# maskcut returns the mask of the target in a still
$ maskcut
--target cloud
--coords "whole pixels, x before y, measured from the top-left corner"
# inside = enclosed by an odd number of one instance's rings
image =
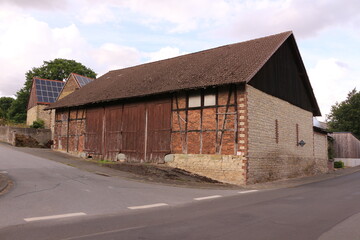
[[[310,80],[316,97],[323,116],[322,116],[321,120],[325,120],[326,114],[330,113],[331,106],[337,102],[344,101],[349,91],[355,87],[355,83],[352,77],[352,72],[350,68],[348,63],[342,62],[337,59],[333,58],[329,58],[327,59],[322,59],[317,62],[316,65],[308,70]]]
[[[159,51],[149,53],[145,53],[143,54],[148,60],[150,62],[166,59],[174,57],[181,55],[186,54],[186,52],[181,52],[179,48],[166,46],[168,47],[161,48]]]
[[[119,45],[111,43],[105,43],[100,48],[92,50],[92,57],[96,63],[97,69],[99,69],[99,74],[101,75],[111,70],[118,69],[139,64],[141,60],[141,53],[137,49],[129,47]]]
[[[67,6],[68,5],[66,1],[59,1],[39,0],[30,0],[32,1],[26,0],[0,0],[0,5],[4,5],[6,4],[16,6],[22,8],[31,8],[35,9],[48,10],[65,9]]]
[[[51,60],[57,58],[61,58],[72,59],[82,63],[100,73],[105,73],[109,68],[122,67],[139,64],[141,55],[136,49],[126,47],[111,43],[105,43],[99,47],[95,47],[90,44],[82,36],[78,28],[75,24],[60,28],[52,28],[46,23],[38,20],[21,12],[7,9],[0,11],[0,64],[3,70],[0,79],[0,96],[8,96],[12,95],[22,87],[25,81],[25,73],[32,68],[41,66],[44,60]]]
[[[348,0],[345,5],[344,2],[335,0],[322,1],[300,0],[292,0],[254,1],[246,0],[248,1],[238,2],[233,5],[231,16],[227,20],[229,23],[225,29],[216,30],[221,33],[225,33],[232,37],[257,36],[290,30],[293,30],[299,38],[313,36],[321,31],[330,27],[348,25],[356,28],[356,23],[360,16],[360,2],[357,0]]]
[[[78,4],[77,10],[78,9],[82,9],[76,15],[77,17],[82,23],[87,24],[96,24],[110,22],[116,21],[117,17],[113,10],[112,9],[111,5],[109,6],[110,5],[101,4],[101,2],[95,2],[92,4]]]

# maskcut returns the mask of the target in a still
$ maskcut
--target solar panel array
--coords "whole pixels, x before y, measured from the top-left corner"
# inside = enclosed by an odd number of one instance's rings
[[[93,81],[94,79],[86,77],[79,75],[75,75],[74,73],[74,75],[76,78],[80,86],[81,87],[82,87],[89,83]]]
[[[55,102],[59,94],[65,83],[65,82],[60,81],[56,81],[40,79],[35,79],[36,90],[37,102],[50,103],[51,103]]]

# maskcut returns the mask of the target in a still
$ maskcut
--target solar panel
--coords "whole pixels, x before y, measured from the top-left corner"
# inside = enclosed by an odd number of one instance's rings
[[[76,78],[80,86],[81,87],[82,87],[89,83],[93,81],[94,79],[86,77],[79,75],[75,75],[74,73],[74,75]]]
[[[35,79],[36,91],[37,100],[38,102],[51,103],[55,102],[61,90],[65,83],[64,82],[48,80],[39,79]]]

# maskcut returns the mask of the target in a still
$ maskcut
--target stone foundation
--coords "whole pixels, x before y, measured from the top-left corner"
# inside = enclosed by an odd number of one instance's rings
[[[226,183],[241,185],[245,184],[244,169],[244,159],[242,156],[228,155],[217,155],[195,154],[170,154],[165,159],[166,164],[172,167],[178,168],[204,176],[208,177],[212,179]]]

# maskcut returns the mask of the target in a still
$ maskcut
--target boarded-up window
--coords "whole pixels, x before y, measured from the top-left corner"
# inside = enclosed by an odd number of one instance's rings
[[[212,106],[216,105],[216,94],[214,93],[208,93],[210,94],[205,94],[204,97],[204,106]]]
[[[197,93],[191,93],[193,94],[189,95],[189,107],[200,107],[201,105],[201,96],[200,92],[195,92]]]

